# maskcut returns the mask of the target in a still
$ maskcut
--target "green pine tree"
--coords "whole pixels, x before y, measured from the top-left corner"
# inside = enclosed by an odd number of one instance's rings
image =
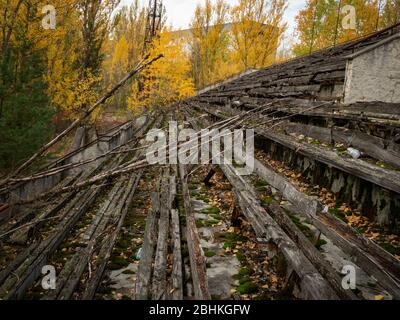
[[[53,132],[52,118],[54,114],[53,110],[49,105],[49,101],[46,95],[46,85],[43,77],[45,70],[45,54],[39,51],[35,51],[32,44],[28,40],[23,38],[23,35],[18,35],[21,37],[18,42],[18,46],[10,46],[7,51],[2,53],[0,64],[0,152],[0,170],[5,171],[11,170],[34,153],[45,142],[50,138]]]

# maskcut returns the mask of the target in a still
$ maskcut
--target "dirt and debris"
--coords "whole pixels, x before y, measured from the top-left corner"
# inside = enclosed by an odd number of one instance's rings
[[[328,212],[344,222],[361,234],[375,242],[400,260],[400,236],[395,234],[390,233],[369,218],[363,215],[359,208],[353,208],[347,204],[342,202],[338,202],[336,197],[332,192],[321,186],[315,184],[311,184],[304,176],[303,172],[297,172],[283,163],[272,159],[262,151],[257,151],[256,155],[257,159],[263,163],[272,167],[277,172],[285,176],[294,185],[298,187],[300,191],[310,196],[316,196],[324,207],[328,207]]]
[[[210,168],[205,166],[191,181],[192,196],[198,209],[197,222],[202,239],[203,249],[207,258],[207,270],[210,284],[215,283],[215,287],[211,286],[210,291],[214,299],[224,299],[229,298],[247,300],[259,300],[294,299],[291,295],[282,296],[282,290],[285,280],[280,271],[279,266],[274,256],[269,250],[268,246],[259,243],[250,224],[243,215],[233,218],[236,208],[231,185],[218,169],[207,187],[202,181],[207,175]],[[223,281],[212,281],[221,278],[230,278]]]

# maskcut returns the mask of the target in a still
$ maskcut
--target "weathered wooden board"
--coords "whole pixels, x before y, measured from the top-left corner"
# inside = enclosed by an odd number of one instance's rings
[[[191,271],[194,289],[195,298],[199,300],[210,300],[210,295],[208,289],[208,282],[206,268],[206,261],[203,250],[201,246],[195,218],[190,199],[190,195],[186,175],[186,170],[184,165],[179,165],[179,172],[180,176],[184,203],[184,207],[186,215],[187,238],[191,267]]]
[[[243,179],[240,176],[233,166],[227,165],[220,165],[221,168],[233,187],[239,205],[244,213],[251,223],[255,231],[258,238],[265,239],[268,243],[273,242],[284,255],[288,264],[293,268],[299,277],[301,282],[300,286],[302,293],[302,298],[316,300],[335,300],[339,298],[330,285],[323,277],[299,248],[265,210],[256,198],[254,189]]]

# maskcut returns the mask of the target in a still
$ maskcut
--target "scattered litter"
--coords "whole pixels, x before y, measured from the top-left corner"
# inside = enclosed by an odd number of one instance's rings
[[[136,260],[140,260],[142,257],[142,248],[140,248],[137,253],[136,256]]]
[[[353,148],[349,148],[348,147],[347,152],[353,159],[359,159],[361,156],[361,152],[358,150]]]

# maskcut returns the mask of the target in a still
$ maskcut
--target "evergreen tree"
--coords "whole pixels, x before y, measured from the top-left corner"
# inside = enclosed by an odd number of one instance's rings
[[[46,93],[46,85],[44,77],[46,65],[45,54],[42,49],[37,50],[30,39],[26,29],[33,12],[28,12],[24,27],[20,24],[14,28],[12,40],[0,53],[0,170],[10,170],[35,152],[52,135],[52,120],[53,110],[49,105]]]

